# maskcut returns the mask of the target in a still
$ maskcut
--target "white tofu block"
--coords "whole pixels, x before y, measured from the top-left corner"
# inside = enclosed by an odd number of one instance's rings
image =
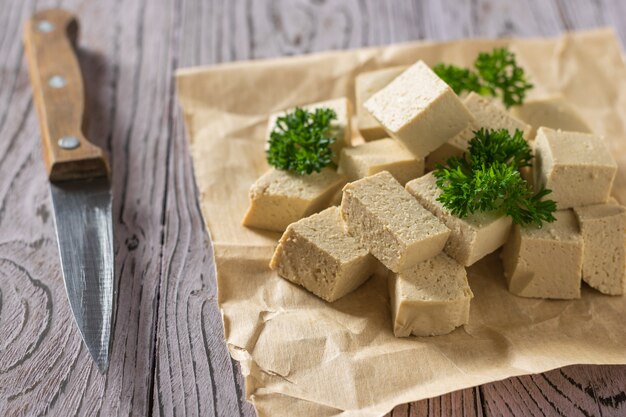
[[[584,243],[584,251],[582,271],[582,279],[591,287],[605,294],[614,295],[623,295],[626,284],[625,244],[624,239],[626,232],[626,208],[615,203],[604,204],[573,208],[578,219]]]
[[[271,169],[261,176],[251,187],[249,193],[250,205],[243,221],[243,225],[266,230],[282,232],[292,223],[311,214],[315,213],[331,205],[333,197],[347,182],[346,178],[331,168],[323,168],[320,173],[314,173],[310,175],[299,175],[280,170]]]
[[[469,142],[474,136],[474,132],[481,128],[492,129],[507,129],[512,136],[516,130],[523,131],[525,139],[528,139],[531,126],[518,119],[511,115],[501,103],[499,99],[487,97],[471,92],[463,100],[463,102],[473,117],[473,120],[468,127],[426,157],[426,168],[433,171],[438,163],[444,164],[450,157],[459,156],[468,151],[469,146]]]
[[[419,61],[397,77],[390,83],[365,102],[364,106],[385,129],[390,136],[400,141],[418,158],[423,158],[468,126],[472,118],[469,112],[451,88],[444,82],[422,61]]]
[[[305,105],[301,107],[310,111],[320,108],[330,108],[336,112],[337,118],[331,122],[331,128],[330,135],[336,138],[335,142],[331,145],[335,156],[332,162],[338,164],[342,148],[347,146],[351,146],[351,123],[353,112],[351,103],[346,97],[334,99]],[[276,124],[277,118],[296,109],[292,108],[280,112],[274,113],[269,116],[266,137],[266,142],[269,144],[270,135]]]
[[[388,172],[385,171],[348,184],[344,187],[341,208],[342,216],[349,234],[356,237],[368,250],[390,270],[397,272],[410,267],[418,262],[428,259],[438,254],[443,248],[450,232],[446,226],[432,214],[418,203]]]
[[[356,110],[358,128],[365,141],[371,141],[387,137],[388,135],[384,129],[376,119],[365,109],[364,104],[371,96],[387,85],[407,68],[406,66],[399,66],[372,71],[359,74],[355,80]]]
[[[422,177],[411,181],[406,184],[407,191],[416,198],[419,203],[439,218],[451,230],[450,235],[444,249],[447,254],[463,266],[469,266],[500,247],[506,242],[510,233],[512,222],[511,217],[489,213],[475,213],[464,218],[460,218],[452,214],[436,199],[441,195],[441,191],[436,184],[436,178],[430,173]]]
[[[394,333],[396,337],[441,335],[449,333],[458,327],[468,323],[470,304],[473,294],[468,284],[466,272],[464,268],[443,253],[421,262],[408,269],[396,274],[391,275],[388,281]]]
[[[601,137],[584,133],[559,131],[541,127],[537,132],[534,147],[534,185],[544,185],[553,192],[547,197],[555,201],[559,210],[569,208],[594,204],[605,203],[609,197],[617,169],[617,165]]]
[[[580,298],[580,292],[583,255],[583,242],[574,213],[570,210],[564,210],[553,213],[557,221],[550,223],[544,223],[542,228],[537,228],[533,226],[523,227],[517,225],[513,226],[511,236],[501,252],[504,274],[507,280],[509,291],[519,296],[537,298],[564,299],[573,299]]]
[[[358,241],[347,234],[342,224],[338,207],[332,207],[290,225],[281,238],[270,263],[270,267],[276,270],[280,276],[298,285],[302,286],[317,296],[329,302],[335,301],[356,289],[368,279],[375,271],[378,263]]]
[[[399,182],[403,185],[408,181],[423,175],[424,169],[424,159],[418,159],[399,142],[391,138],[387,138],[374,141],[357,146],[343,149],[338,171],[347,177],[349,181],[354,181],[377,173],[383,171],[388,171]]]
[[[515,106],[511,108],[511,114],[521,120],[532,126],[528,137],[534,140],[537,130],[540,126],[567,131],[571,131],[587,133],[593,133],[589,126],[571,104],[560,94],[550,96],[536,99],[530,99],[520,106]]]

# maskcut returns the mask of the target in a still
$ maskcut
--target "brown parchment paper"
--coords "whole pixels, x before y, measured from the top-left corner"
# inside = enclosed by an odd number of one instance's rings
[[[514,50],[536,86],[531,96],[560,92],[570,99],[596,132],[606,137],[620,166],[614,194],[622,203],[626,202],[626,74],[617,39],[611,30],[567,34],[557,39],[503,40],[472,40],[447,43],[413,43],[379,48],[334,52],[264,61],[245,62],[179,71],[177,75],[178,96],[184,112],[203,215],[213,240],[218,280],[218,299],[223,315],[226,339],[232,356],[241,363],[246,380],[246,392],[260,416],[383,416],[393,406],[521,374],[536,373],[571,364],[626,364],[626,297],[609,297],[585,287],[580,301],[552,301],[520,298],[507,293],[498,255],[494,253],[469,269],[469,281],[475,296],[472,303],[469,324],[443,337],[396,339],[392,334],[386,285],[381,278],[373,278],[352,294],[330,305],[272,273],[267,266],[279,235],[244,228],[240,224],[247,206],[249,185],[267,169],[264,153],[264,135],[268,113],[290,107],[346,95],[353,99],[353,80],[358,73],[388,66],[412,63],[421,58],[431,65],[441,61],[469,65],[479,51],[506,44]]]

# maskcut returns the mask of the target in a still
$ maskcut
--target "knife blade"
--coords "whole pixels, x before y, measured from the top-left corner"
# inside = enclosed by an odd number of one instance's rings
[[[78,33],[78,20],[69,12],[59,9],[51,9],[38,12],[26,22],[24,29],[24,41],[34,101],[39,121],[44,162],[50,183],[50,193],[53,205],[54,220],[65,288],[75,321],[83,340],[100,372],[105,373],[108,367],[111,330],[113,320],[115,287],[112,218],[111,209],[112,201],[108,161],[102,149],[88,141],[83,132],[84,118],[84,92],[80,69],[75,50]]]

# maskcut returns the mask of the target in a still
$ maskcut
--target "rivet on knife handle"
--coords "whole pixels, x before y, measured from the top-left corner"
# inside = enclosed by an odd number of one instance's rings
[[[102,149],[89,142],[83,133],[85,98],[80,68],[75,51],[75,45],[78,32],[78,23],[73,15],[63,10],[52,9],[38,12],[26,23],[24,30],[24,41],[35,105],[38,112],[45,165],[49,179],[54,182],[108,176],[109,171],[108,162]]]

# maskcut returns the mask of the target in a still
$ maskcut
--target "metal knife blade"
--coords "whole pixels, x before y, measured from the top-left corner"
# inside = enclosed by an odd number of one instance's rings
[[[114,279],[113,239],[111,205],[112,201],[109,180],[105,177],[92,180],[88,180],[50,184],[57,238],[66,290],[76,323],[92,357],[102,374],[108,367],[110,334],[113,315]]]
[[[38,12],[26,22],[24,29],[24,43],[35,104],[39,120],[44,161],[49,180],[63,277],[69,301],[77,326],[86,345],[100,372],[104,373],[108,367],[115,292],[113,238],[111,207],[112,202],[108,161],[102,149],[87,140],[83,133],[85,103],[81,72],[75,51],[79,23],[72,14],[60,9],[51,9]]]

